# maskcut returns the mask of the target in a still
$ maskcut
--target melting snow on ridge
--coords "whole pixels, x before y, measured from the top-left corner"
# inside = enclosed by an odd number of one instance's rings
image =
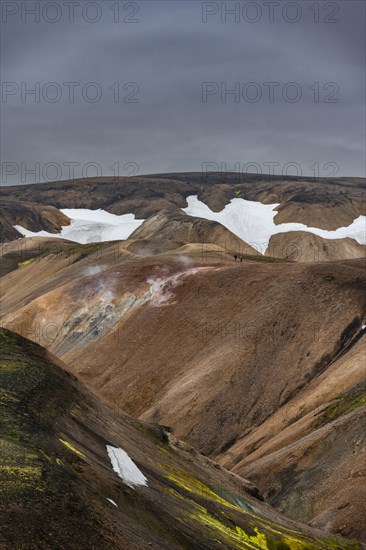
[[[18,225],[14,226],[18,231],[26,237],[40,236],[49,237],[56,237],[70,240],[82,244],[126,239],[142,224],[144,220],[136,220],[134,214],[116,215],[107,212],[103,210],[73,209],[62,209],[61,211],[72,220],[69,226],[63,226],[61,232],[57,234],[50,233],[46,231],[32,232]]]
[[[307,226],[301,223],[285,223],[276,225],[274,221],[277,211],[273,210],[280,204],[276,203],[267,205],[260,202],[250,201],[240,198],[233,199],[219,212],[214,212],[205,204],[198,199],[197,194],[186,197],[188,207],[181,209],[189,215],[219,222],[237,236],[261,252],[265,254],[271,235],[292,231],[306,231],[327,239],[339,239],[348,237],[354,239],[360,244],[366,244],[366,216],[360,216],[347,227],[341,227],[333,231]]]
[[[136,485],[142,486],[143,485],[147,486],[147,479],[130,458],[126,452],[120,448],[112,447],[114,446],[106,445],[107,451],[112,464],[113,469],[124,482],[131,487],[134,487]]]

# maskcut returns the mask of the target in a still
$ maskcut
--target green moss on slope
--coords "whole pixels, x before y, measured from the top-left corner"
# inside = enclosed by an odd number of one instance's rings
[[[18,264],[18,268],[25,266],[29,264],[33,261],[33,258],[29,259],[23,261],[19,263]]]
[[[321,416],[321,424],[323,425],[329,422],[331,422],[341,417],[366,404],[366,395],[365,388],[362,386],[336,398],[326,409],[322,411]]]

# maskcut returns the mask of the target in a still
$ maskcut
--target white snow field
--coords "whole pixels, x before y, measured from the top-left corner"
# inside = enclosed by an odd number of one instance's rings
[[[234,198],[219,212],[214,212],[204,203],[200,201],[196,195],[187,196],[188,207],[181,209],[189,215],[219,222],[237,236],[263,254],[266,250],[271,236],[275,234],[293,231],[306,231],[327,239],[339,239],[347,237],[354,239],[360,244],[366,244],[366,216],[360,216],[352,222],[349,226],[330,231],[308,226],[301,223],[285,223],[276,225],[274,221],[277,211],[273,210],[280,204],[264,204],[239,198]]]
[[[20,233],[26,237],[42,236],[63,238],[82,244],[126,239],[143,223],[144,219],[136,220],[134,214],[117,215],[111,214],[103,210],[75,209],[62,209],[61,211],[72,220],[69,226],[63,226],[61,232],[57,234],[50,233],[46,231],[32,232],[18,225],[14,226]]]
[[[113,469],[124,482],[129,486],[133,488],[135,486],[147,486],[147,479],[134,463],[125,451],[120,448],[112,447],[114,446],[107,445],[106,447]]]
[[[312,233],[326,239],[339,239],[347,237],[352,238],[360,244],[366,244],[366,216],[360,216],[348,226],[329,231],[314,227],[310,227],[300,223],[286,223],[275,225],[274,218],[277,213],[274,209],[280,204],[275,203],[269,205],[254,201],[250,201],[240,198],[234,198],[219,212],[214,212],[194,194],[186,198],[188,207],[181,209],[189,215],[218,222],[244,241],[263,254],[265,254],[271,235],[293,231],[303,231]],[[135,214],[114,215],[103,210],[75,209],[61,209],[63,213],[71,219],[70,225],[62,227],[61,233],[53,234],[46,231],[32,232],[18,225],[14,226],[24,237],[42,236],[62,238],[82,244],[126,239],[145,221],[141,219],[135,219]]]

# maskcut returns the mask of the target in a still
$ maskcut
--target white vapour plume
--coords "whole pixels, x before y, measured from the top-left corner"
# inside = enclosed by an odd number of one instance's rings
[[[185,266],[189,266],[192,265],[192,260],[188,257],[183,255],[179,255],[178,258],[179,263],[180,263]]]
[[[173,287],[173,278],[158,278],[148,277],[147,282],[150,286],[150,303],[157,307],[161,306],[167,303],[173,296],[172,292],[169,291],[167,287]]]
[[[111,302],[115,297],[114,286],[113,282],[109,281],[106,279],[99,279],[97,284],[96,287],[96,291],[99,295],[99,300],[103,302]]]
[[[110,302],[114,299],[115,295],[113,291],[111,290],[106,289],[104,290],[103,290],[101,295],[100,297],[100,301],[109,303]]]
[[[200,271],[205,271],[214,269],[212,266],[196,267],[190,268],[173,275],[165,277],[149,277],[146,282],[151,286],[145,298],[150,304],[156,307],[160,307],[169,304],[170,299],[174,296],[173,290],[184,281],[186,277],[193,275]]]
[[[114,288],[114,283],[107,279],[107,276],[96,277],[96,280],[92,280],[95,290],[95,294],[98,295],[99,301],[104,302],[110,302],[114,299],[115,295]],[[83,271],[83,275],[86,276],[93,277],[98,276],[102,273],[107,269],[107,265],[94,265],[86,267]]]
[[[86,276],[92,276],[97,275],[104,271],[106,268],[106,266],[102,265],[92,265],[94,266],[89,266],[83,270],[83,274]]]

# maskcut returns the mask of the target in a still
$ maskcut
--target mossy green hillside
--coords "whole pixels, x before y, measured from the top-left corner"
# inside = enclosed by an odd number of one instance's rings
[[[186,470],[177,470],[170,466],[159,464],[160,468],[165,471],[166,479],[172,482],[175,486],[168,489],[170,494],[188,504],[187,520],[207,531],[207,536],[226,544],[230,547],[241,549],[283,550],[326,550],[357,549],[359,545],[347,542],[342,543],[334,537],[329,536],[328,540],[315,539],[263,517],[258,508],[250,504],[235,493],[211,488]],[[232,521],[236,518],[238,524]],[[228,515],[231,511],[234,515]]]
[[[87,509],[79,497],[76,477],[71,468],[63,465],[80,459],[55,438],[58,417],[65,414],[77,397],[75,391],[49,362],[38,346],[4,329],[0,329],[0,348],[1,352],[0,373],[0,469],[1,531],[0,548],[50,548],[52,543],[52,525],[57,523],[57,515],[61,496],[67,494],[69,506],[61,511],[67,532],[60,531],[56,538],[59,544],[67,545],[70,538],[68,532],[76,534],[81,517],[89,524]],[[49,535],[42,531],[46,510],[49,518]],[[12,503],[17,503],[17,510],[16,530],[14,526],[14,515],[11,511]]]
[[[321,425],[334,421],[343,416],[353,411],[362,406],[366,405],[366,395],[365,386],[361,385],[360,387],[356,388],[345,394],[336,398],[327,408],[322,411],[320,418]]]

